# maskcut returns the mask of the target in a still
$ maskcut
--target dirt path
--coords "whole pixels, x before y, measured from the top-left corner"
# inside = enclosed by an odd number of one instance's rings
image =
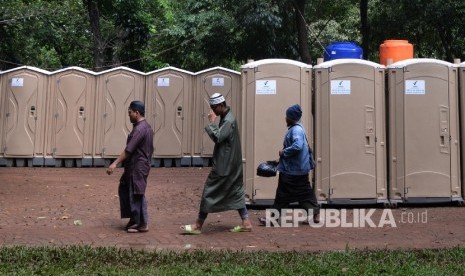
[[[123,170],[119,169],[111,176],[106,176],[104,168],[12,168],[0,167],[0,246],[13,245],[72,245],[115,246],[124,248],[167,249],[181,250],[192,249],[271,250],[307,250],[314,251],[343,250],[347,248],[370,249],[443,248],[465,245],[465,208],[453,207],[429,207],[363,210],[355,209],[343,210],[327,209],[326,224],[318,228],[306,225],[284,228],[271,228],[255,226],[253,233],[229,233],[228,229],[239,223],[238,213],[234,211],[209,215],[201,236],[181,236],[179,226],[195,221],[203,185],[210,168],[154,168],[151,172],[147,194],[149,204],[150,232],[142,234],[128,234],[121,229],[127,221],[119,219],[119,203],[117,193],[118,180]],[[265,210],[250,210],[253,222],[265,214]]]

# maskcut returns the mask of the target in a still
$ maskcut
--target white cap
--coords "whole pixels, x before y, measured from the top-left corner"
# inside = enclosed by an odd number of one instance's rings
[[[215,105],[219,104],[223,102],[225,102],[225,98],[219,93],[215,93],[210,97],[209,102],[210,105]]]

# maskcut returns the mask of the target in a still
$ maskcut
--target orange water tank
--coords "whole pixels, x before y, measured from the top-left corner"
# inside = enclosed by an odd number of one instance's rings
[[[380,64],[384,65],[388,65],[387,63],[388,59],[392,59],[392,63],[403,60],[413,58],[414,53],[413,50],[413,45],[408,42],[408,40],[385,40],[380,46]]]

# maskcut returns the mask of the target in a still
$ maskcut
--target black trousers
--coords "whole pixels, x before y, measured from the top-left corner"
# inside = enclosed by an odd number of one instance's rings
[[[313,214],[315,215],[320,213],[320,208],[313,189],[311,184],[309,180],[309,174],[296,176],[294,175],[288,175],[280,172],[279,176],[278,185],[274,202],[272,208],[279,210],[289,208],[291,203],[298,202],[306,211],[313,210]]]

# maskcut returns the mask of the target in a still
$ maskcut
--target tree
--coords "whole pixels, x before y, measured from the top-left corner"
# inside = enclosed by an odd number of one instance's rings
[[[150,30],[153,26],[154,18],[153,14],[157,14],[157,3],[152,1],[140,0],[123,0],[119,1],[103,0],[82,0],[88,12],[90,29],[92,34],[95,70],[99,71],[108,68],[119,66],[123,64],[139,70],[143,69],[143,54],[150,37]]]
[[[87,42],[87,34],[81,26],[83,25],[83,12],[78,0],[60,1],[56,0],[44,1],[31,1],[11,0],[6,3],[0,9],[0,15],[3,20],[0,24],[0,32],[2,39],[0,42],[0,55],[3,60],[2,69],[6,69],[23,65],[27,65],[36,66],[44,69],[53,70],[69,65],[77,65],[86,66],[90,60],[85,52],[89,48]],[[72,18],[68,14],[73,14]]]
[[[371,51],[370,46],[369,39],[370,41],[370,28],[368,22],[368,0],[360,0],[360,24],[361,42],[361,46],[364,51],[363,58],[366,59],[369,55]]]
[[[95,67],[99,70],[103,68],[104,64],[104,58],[105,42],[102,36],[100,25],[100,14],[97,0],[83,0],[83,4],[87,9],[89,16],[90,29],[92,34],[93,44],[93,51]]]
[[[311,58],[309,50],[308,41],[308,36],[307,27],[305,19],[305,0],[295,0],[294,2],[296,22],[297,31],[298,35],[299,47],[299,51],[301,59],[304,63],[311,64]]]
[[[448,0],[444,1],[434,0],[430,1],[410,0],[400,0],[386,1],[374,0],[369,6],[369,10],[371,10],[372,32],[373,37],[372,42],[372,48],[387,39],[405,39],[414,44],[415,57],[426,57],[444,60],[452,62],[454,58],[464,58],[463,48],[465,44],[465,34],[462,30],[462,22],[465,15],[465,2],[457,0]],[[372,59],[377,57],[372,55]]]

